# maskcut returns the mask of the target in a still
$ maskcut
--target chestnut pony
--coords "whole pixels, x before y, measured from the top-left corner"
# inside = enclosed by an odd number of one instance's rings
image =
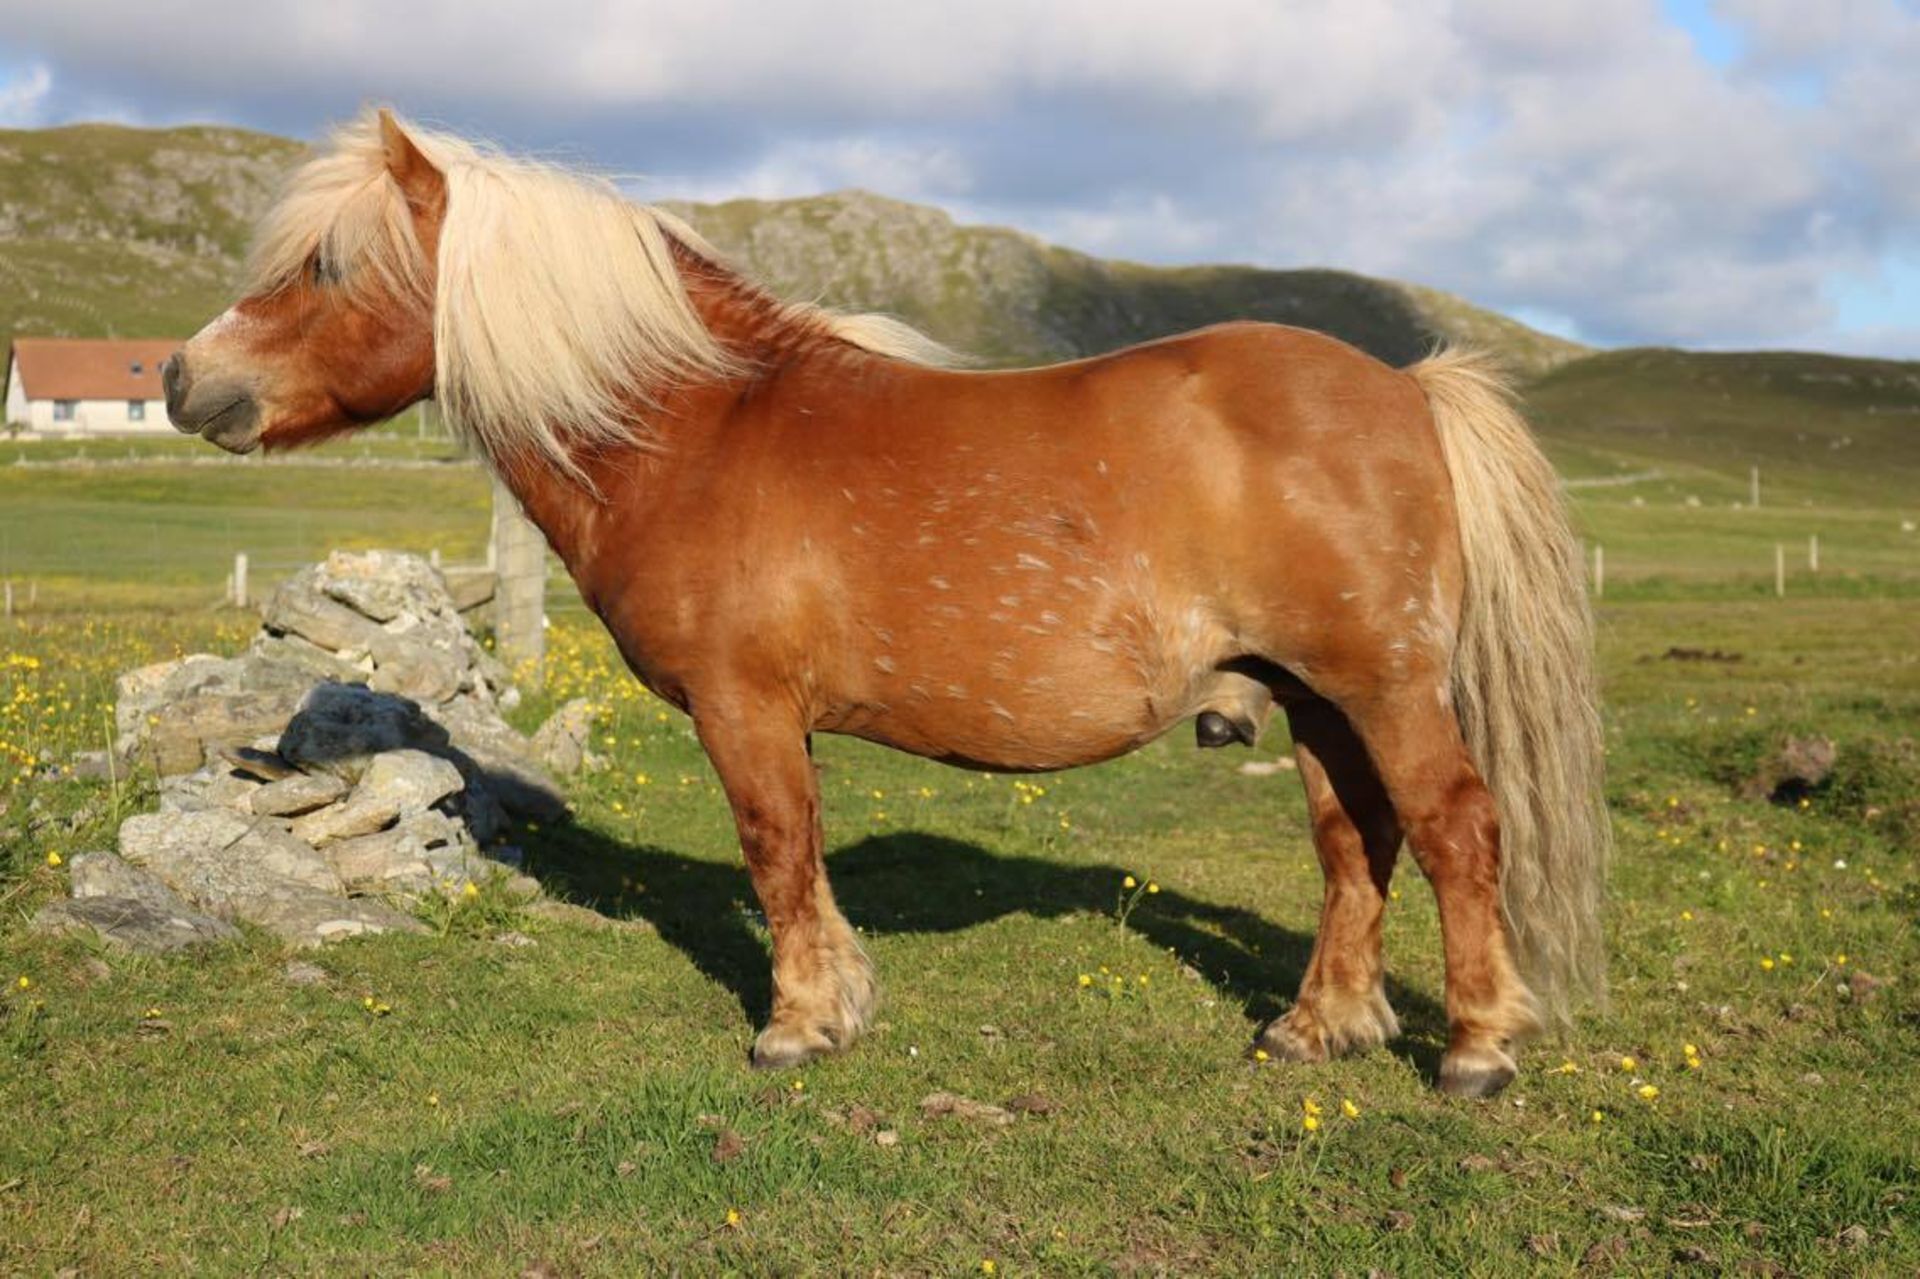
[[[310,443],[390,416],[428,395],[514,491],[644,684],[689,714],[727,794],[773,944],[774,1005],[752,1053],[759,1065],[792,1064],[851,1044],[875,1010],[876,980],[828,885],[811,732],[842,732],[952,764],[1006,771],[1065,769],[1123,755],[1195,716],[1202,744],[1253,738],[1277,703],[1288,718],[1326,884],[1320,931],[1295,1005],[1257,1038],[1272,1057],[1311,1061],[1380,1044],[1398,1032],[1383,986],[1382,909],[1403,837],[1438,896],[1450,1035],[1438,1083],[1452,1093],[1486,1095],[1513,1078],[1513,1047],[1600,983],[1599,903],[1607,844],[1589,612],[1556,478],[1486,362],[1454,351],[1397,371],[1325,335],[1265,324],[1226,324],[1063,365],[1011,372],[955,371],[932,342],[891,321],[780,302],[730,269],[685,225],[596,181],[401,124],[382,111],[362,116],[298,173],[260,229],[248,295],[194,337],[164,370],[176,426],[236,452]]]

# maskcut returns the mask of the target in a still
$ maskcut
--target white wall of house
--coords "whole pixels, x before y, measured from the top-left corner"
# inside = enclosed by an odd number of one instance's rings
[[[17,362],[9,361],[5,403],[5,425],[30,425],[30,406],[26,398]]]
[[[64,415],[58,402],[45,399],[27,399],[16,362],[9,370],[6,400],[5,424],[10,427],[20,424],[36,434],[70,436],[167,432],[171,430],[163,400],[128,401],[122,400],[80,400],[67,402],[71,407]]]

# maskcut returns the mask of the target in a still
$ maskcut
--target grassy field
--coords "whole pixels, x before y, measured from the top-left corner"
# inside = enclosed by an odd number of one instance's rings
[[[349,943],[311,957],[325,978],[291,985],[283,952],[258,935],[192,962],[131,959],[29,934],[22,922],[65,878],[45,858],[112,844],[113,814],[150,802],[146,791],[32,780],[36,763],[97,742],[115,671],[180,649],[237,647],[250,623],[236,612],[26,621],[0,643],[0,752],[9,756],[0,862],[0,1271],[53,1272],[786,1273],[1481,1273],[1911,1273],[1920,1262],[1920,1167],[1915,839],[1920,836],[1920,638],[1901,599],[1615,602],[1602,612],[1618,861],[1611,888],[1612,1006],[1525,1055],[1521,1080],[1492,1104],[1449,1103],[1429,1087],[1442,1033],[1437,926],[1429,892],[1409,867],[1389,916],[1390,991],[1409,1033],[1388,1051],[1315,1069],[1253,1063],[1240,1055],[1258,1022],[1286,1005],[1315,925],[1319,880],[1294,779],[1240,775],[1241,753],[1198,752],[1181,736],[1097,770],[1023,781],[958,773],[834,738],[821,742],[833,876],[888,985],[881,1025],[853,1054],[797,1073],[753,1074],[744,1053],[767,1003],[764,938],[718,789],[682,718],[635,690],[596,631],[559,624],[550,689],[519,712],[528,724],[565,696],[595,696],[608,768],[577,785],[575,823],[518,836],[550,895],[603,910],[613,925],[530,913],[497,893],[436,919],[434,936]],[[1737,783],[1785,734],[1829,733],[1842,747],[1836,779],[1800,806],[1742,799]],[[921,1113],[935,1091],[1040,1109],[1004,1127]],[[1127,874],[1159,887],[1118,920]],[[1737,661],[1665,661],[1676,645],[1720,650]]]

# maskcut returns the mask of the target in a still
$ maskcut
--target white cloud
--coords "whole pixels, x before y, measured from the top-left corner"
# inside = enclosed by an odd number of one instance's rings
[[[45,104],[53,86],[53,75],[45,65],[37,65],[0,83],[0,127],[31,127],[42,122]]]
[[[742,197],[767,199],[811,194],[846,188],[861,188],[906,200],[956,205],[972,187],[972,175],[964,160],[951,149],[910,145],[868,137],[849,137],[822,141],[810,140],[775,150],[742,168],[715,175],[651,174],[625,184],[642,198],[711,201]]]
[[[657,173],[648,194],[779,195],[857,185],[1015,224],[1098,251],[1151,260],[1232,259],[1348,267],[1436,283],[1490,304],[1552,314],[1599,340],[1783,341],[1827,331],[1833,277],[1865,274],[1920,235],[1920,14],[1902,0],[1719,0],[1716,16],[1739,36],[1734,66],[1711,66],[1655,0],[1184,0],[972,0],[704,0],[417,0],[341,0],[291,9],[241,0],[152,5],[151,0],[13,0],[8,39],[52,71],[25,109],[46,116],[118,103],[150,119],[194,112],[315,132],[369,96],[550,148],[557,139],[600,167]]]

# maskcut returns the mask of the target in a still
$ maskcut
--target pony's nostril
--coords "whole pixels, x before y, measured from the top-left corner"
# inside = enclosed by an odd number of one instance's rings
[[[161,380],[167,408],[170,416],[176,416],[184,397],[183,391],[185,383],[183,359],[180,353],[176,352],[163,363],[161,370]]]

